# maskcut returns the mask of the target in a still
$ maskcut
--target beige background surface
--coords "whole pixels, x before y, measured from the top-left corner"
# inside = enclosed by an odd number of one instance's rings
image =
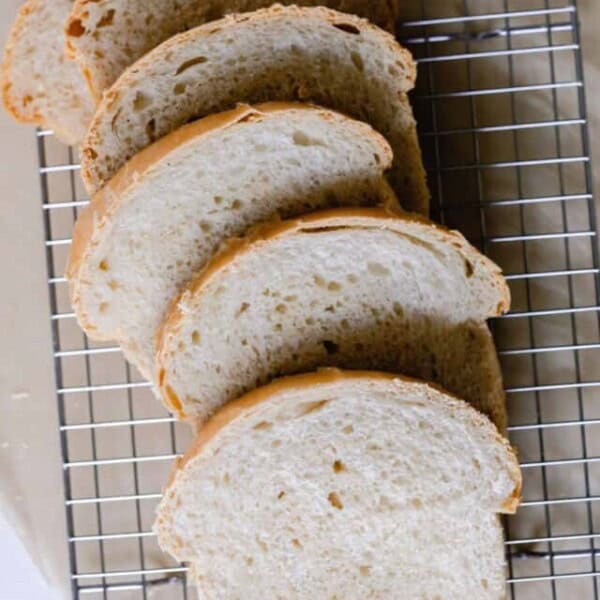
[[[0,421],[0,464],[1,508],[18,533],[27,549],[53,587],[57,587],[68,597],[68,569],[65,519],[57,415],[52,364],[43,230],[38,177],[36,173],[37,155],[33,128],[16,125],[0,109],[0,196],[2,204],[0,215],[0,287],[2,291],[0,305],[0,399],[2,414]],[[0,46],[3,47],[8,27],[20,0],[1,0],[0,5]]]
[[[3,417],[0,421],[0,450],[1,510],[5,512],[44,574],[68,598],[69,590],[58,428],[52,366],[45,260],[38,180],[36,172],[37,159],[33,129],[12,124],[0,111],[0,192],[3,204],[0,219],[0,266],[2,297],[0,304],[1,337],[0,342],[0,403]],[[600,4],[595,0],[580,0],[586,68],[588,104],[593,156],[600,157],[600,107],[597,102],[600,91],[600,37],[596,31],[600,18]],[[20,0],[3,0],[0,4],[0,47],[4,42],[5,33]]]

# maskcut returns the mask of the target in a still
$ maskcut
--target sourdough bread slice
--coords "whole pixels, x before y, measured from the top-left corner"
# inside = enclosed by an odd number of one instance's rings
[[[10,31],[4,55],[0,85],[4,104],[8,112],[18,121],[40,125],[52,129],[60,140],[68,144],[80,144],[92,118],[93,105],[83,78],[76,64],[67,58],[64,51],[64,25],[73,5],[73,0],[27,0],[22,6]]]
[[[504,549],[498,513],[514,513],[520,500],[521,476],[515,453],[487,419],[464,403],[425,383],[379,373],[323,371],[277,381],[225,407],[202,429],[195,444],[176,466],[161,502],[155,527],[161,546],[177,559],[191,564],[203,598],[240,600],[328,598],[351,600],[404,598],[413,600],[458,599],[497,600],[505,596]]]
[[[73,58],[77,61],[86,77],[92,95],[100,101],[104,90],[112,84],[128,66],[158,45],[174,35],[230,14],[252,11],[272,5],[272,0],[222,0],[218,2],[207,0],[164,0],[160,2],[144,0],[75,0],[66,30],[68,49]],[[397,0],[284,0],[281,4],[294,4],[302,6],[324,6],[366,18],[393,33],[398,10]]]
[[[155,335],[170,302],[194,273],[208,261],[216,247],[227,237],[243,234],[248,227],[277,214],[289,217],[320,208],[367,203],[398,205],[382,174],[391,165],[392,155],[388,143],[369,126],[334,112],[307,105],[271,103],[254,108],[247,105],[185,126],[136,155],[93,200],[76,223],[68,269],[72,303],[82,327],[92,339],[119,341],[128,357],[148,379],[155,375]]]
[[[91,194],[96,193],[126,161],[146,146],[194,118],[229,109],[238,102],[306,100],[334,109],[368,122],[388,139],[394,152],[394,165],[390,174],[393,187],[406,208],[426,212],[429,198],[412,111],[406,94],[414,85],[415,65],[409,53],[398,45],[393,37],[362,19],[323,8],[276,7],[224,18],[171,38],[131,66],[105,95],[96,113],[83,149],[82,174]]]
[[[435,381],[489,415],[502,430],[506,420],[501,374],[486,319],[503,313],[509,307],[509,291],[498,267],[470,246],[460,234],[441,228],[421,217],[394,214],[381,209],[341,209],[312,214],[300,219],[263,226],[245,239],[235,240],[195,278],[174,305],[160,332],[158,361],[160,385],[165,404],[180,417],[197,417],[202,421],[227,402],[277,376],[306,371],[323,366],[391,371]]]

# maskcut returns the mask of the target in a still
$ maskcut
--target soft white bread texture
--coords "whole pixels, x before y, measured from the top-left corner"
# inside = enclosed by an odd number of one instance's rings
[[[66,30],[68,51],[79,64],[87,80],[92,94],[99,100],[103,91],[111,85],[128,66],[158,45],[174,35],[230,14],[251,11],[273,5],[272,0],[222,0],[218,2],[207,0],[163,0],[159,2],[142,0],[75,0]],[[386,29],[393,32],[398,9],[396,0],[284,0],[281,4],[294,4],[302,6],[325,6],[344,12],[361,16]]]
[[[73,0],[27,0],[20,9],[9,35],[3,59],[1,81],[3,102],[8,112],[18,121],[40,125],[52,129],[60,140],[68,144],[80,144],[92,119],[93,105],[84,80],[76,64],[65,56],[64,24],[73,5]]]
[[[82,173],[89,192],[96,193],[126,161],[146,146],[194,118],[229,109],[238,102],[248,102],[304,100],[337,110],[369,123],[388,139],[394,152],[394,163],[390,176],[392,185],[405,208],[427,212],[429,198],[412,111],[406,93],[413,87],[416,74],[413,58],[389,34],[360,18],[323,8],[275,7],[245,14],[230,16],[171,38],[142,58],[126,71],[105,95],[97,110],[83,148]]]
[[[513,450],[484,416],[441,390],[425,383],[379,373],[325,371],[280,380],[225,407],[200,431],[199,438],[174,471],[159,508],[155,527],[161,546],[179,560],[191,563],[202,598],[240,600],[328,598],[363,600],[367,598],[425,600],[499,600],[505,597],[504,548],[498,513],[514,513],[520,500],[521,474]]]
[[[155,374],[155,336],[170,302],[225,238],[245,233],[248,227],[276,215],[294,216],[320,208],[382,203],[392,207],[398,204],[382,175],[392,162],[391,150],[384,138],[367,125],[333,112],[308,105],[271,103],[255,107],[245,106],[192,123],[178,130],[138,154],[93,199],[76,224],[67,272],[73,306],[84,330],[95,340],[118,340],[128,358],[150,380]]]
[[[503,313],[509,306],[509,291],[498,267],[469,245],[463,237],[416,216],[394,214],[381,209],[352,209],[327,211],[259,228],[245,239],[232,241],[192,282],[173,307],[162,328],[158,345],[159,381],[165,404],[180,417],[196,417],[203,421],[225,403],[277,376],[311,370],[323,366],[391,371],[437,382],[491,417],[501,430],[505,427],[505,404],[500,369],[486,319]]]

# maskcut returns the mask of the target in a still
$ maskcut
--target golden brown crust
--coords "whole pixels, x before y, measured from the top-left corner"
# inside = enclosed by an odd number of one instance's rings
[[[66,269],[66,276],[69,281],[71,302],[76,309],[79,304],[79,272],[94,239],[94,235],[102,224],[120,205],[126,191],[148,172],[152,168],[174,150],[197,138],[219,130],[223,130],[250,119],[258,120],[269,114],[291,110],[318,111],[326,120],[335,115],[347,120],[348,124],[356,122],[332,110],[323,108],[310,104],[295,102],[269,102],[253,106],[241,103],[235,109],[200,119],[176,130],[144,149],[124,165],[117,173],[93,198],[89,206],[81,212],[73,231],[71,248]],[[95,332],[94,326],[88,322],[87,315],[78,310],[80,325],[88,332]],[[382,196],[391,207],[395,198],[391,189],[382,190]],[[382,152],[386,153],[391,163],[391,152],[381,137]],[[380,139],[379,135],[373,130],[374,139]]]
[[[320,211],[298,218],[283,221],[279,220],[261,224],[253,228],[245,237],[231,239],[224,244],[221,251],[191,280],[186,288],[174,301],[171,308],[157,333],[158,365],[162,364],[160,359],[163,345],[169,330],[176,329],[184,315],[178,306],[184,295],[196,295],[202,287],[208,284],[211,278],[223,268],[251,248],[254,244],[268,242],[282,236],[295,234],[304,230],[362,227],[385,228],[404,233],[403,227],[406,222],[420,224],[434,234],[445,238],[447,242],[477,263],[482,263],[489,271],[490,278],[500,290],[496,312],[487,316],[491,317],[500,316],[510,308],[510,290],[499,267],[472,247],[459,232],[453,231],[435,223],[420,215],[386,208],[367,208],[353,207]]]
[[[515,482],[515,486],[512,493],[506,500],[503,504],[500,512],[503,514],[511,515],[516,513],[522,501],[522,475],[519,467],[519,479]]]
[[[514,514],[520,503],[522,484],[522,476],[515,451],[489,420],[466,403],[437,385],[409,377],[381,372],[365,371],[351,371],[328,368],[314,372],[282,378],[260,388],[256,389],[223,407],[199,429],[195,440],[184,456],[176,460],[171,471],[165,490],[165,495],[175,483],[177,474],[192,460],[201,453],[205,446],[223,429],[232,422],[246,415],[255,407],[280,393],[343,381],[361,380],[382,381],[399,381],[426,386],[444,395],[462,409],[468,409],[472,416],[473,425],[477,427],[486,427],[494,432],[494,441],[503,446],[507,454],[511,479],[515,483],[512,491],[498,511],[507,514]]]

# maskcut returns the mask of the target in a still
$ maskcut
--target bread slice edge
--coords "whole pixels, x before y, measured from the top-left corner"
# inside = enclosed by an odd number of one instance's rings
[[[96,148],[102,147],[102,130],[106,120],[120,100],[121,91],[138,82],[140,72],[151,71],[157,62],[172,54],[174,50],[196,40],[209,37],[216,31],[224,31],[249,23],[276,19],[282,14],[286,17],[295,17],[309,19],[320,19],[333,26],[340,23],[364,29],[380,39],[381,44],[393,48],[398,54],[398,59],[405,64],[406,72],[403,78],[407,81],[402,90],[408,92],[415,87],[417,72],[416,63],[410,51],[405,48],[388,32],[355,15],[351,15],[320,6],[313,7],[283,6],[277,4],[268,8],[264,8],[248,13],[227,15],[222,19],[204,24],[176,35],[156,47],[125,70],[109,89],[105,91],[91,123],[82,147],[81,166],[81,174],[87,189],[95,191],[99,188],[104,177],[99,174],[96,162],[98,158]]]
[[[176,329],[185,315],[179,306],[184,297],[194,296],[223,268],[235,261],[238,256],[250,250],[256,243],[267,243],[279,237],[303,231],[317,230],[327,228],[374,227],[407,233],[401,228],[406,224],[422,227],[452,245],[472,262],[481,264],[488,272],[491,281],[499,290],[498,301],[494,311],[488,314],[488,318],[500,316],[509,310],[511,300],[510,289],[498,266],[468,243],[460,233],[439,225],[420,215],[388,208],[353,207],[319,211],[294,219],[267,222],[256,226],[243,238],[233,238],[224,243],[221,249],[206,266],[190,281],[188,285],[173,301],[170,309],[156,335],[157,359],[158,372],[157,380],[167,406],[182,418],[180,403],[173,391],[165,380],[165,372],[161,358],[163,346],[171,330]]]
[[[281,378],[248,393],[221,408],[206,422],[196,427],[196,439],[183,456],[175,460],[164,491],[165,496],[177,483],[178,474],[196,457],[201,454],[205,447],[230,423],[245,416],[261,403],[268,402],[271,397],[283,392],[294,390],[301,390],[319,385],[351,381],[399,381],[428,387],[445,396],[460,410],[468,412],[474,426],[486,429],[492,440],[503,448],[505,456],[505,466],[513,484],[513,489],[497,509],[499,514],[514,514],[521,502],[522,476],[516,453],[507,439],[502,436],[491,421],[464,401],[435,384],[406,376],[375,371],[355,371],[325,368],[315,372]]]

